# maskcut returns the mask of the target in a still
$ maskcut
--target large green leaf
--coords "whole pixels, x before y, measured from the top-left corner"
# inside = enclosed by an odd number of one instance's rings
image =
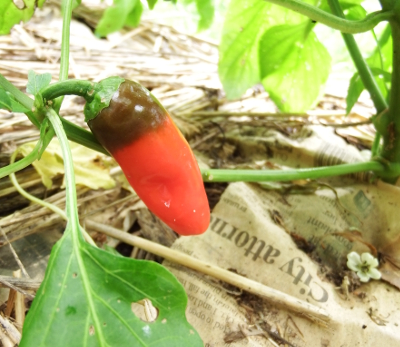
[[[75,236],[68,225],[64,236],[53,248],[44,280],[28,313],[24,326],[20,347],[33,346],[31,347],[112,346],[203,346],[202,342],[198,334],[187,321],[185,315],[187,300],[183,287],[170,272],[157,263],[121,257],[93,247]],[[133,311],[133,304],[143,299],[149,299],[158,311],[158,318],[152,322],[142,321]]]
[[[214,17],[214,10],[213,0],[196,0],[196,5],[198,12],[200,16],[200,19],[198,23],[198,31],[204,30],[210,27],[213,21]]]
[[[155,5],[157,2],[157,0],[147,0],[148,5],[150,9],[153,9]]]
[[[46,0],[23,0],[23,6],[18,7],[12,0],[0,0],[0,35],[4,35],[9,34],[12,27],[16,24],[20,23],[21,21],[25,22],[29,20],[32,16],[36,7],[41,7]]]
[[[263,33],[270,25],[268,14],[273,5],[263,1],[250,1],[232,0],[225,18],[221,42],[219,48],[219,53],[220,57],[218,66],[219,76],[225,90],[227,97],[231,99],[240,97],[246,90],[260,81],[260,77],[258,59],[258,42]],[[249,5],[247,8],[245,4]]]
[[[321,44],[312,30],[312,23],[307,21],[297,25],[282,25],[273,27],[266,32],[262,37],[260,41],[260,66],[262,81],[264,87],[272,99],[281,111],[290,112],[302,112],[307,110],[314,105],[317,99],[320,95],[329,75],[331,58],[325,47]]]
[[[133,9],[127,16],[125,24],[130,27],[136,27],[139,25],[141,17],[143,10],[143,6],[141,2],[139,1]]]
[[[214,7],[214,0],[180,0],[180,2],[187,6],[188,5],[195,4],[197,12],[199,16],[199,20],[197,26],[197,30],[200,31],[207,29],[211,26],[214,19],[215,8]]]
[[[219,47],[219,76],[225,90],[227,97],[231,99],[240,97],[247,89],[260,82],[261,82],[259,56],[259,41],[267,29],[274,25],[285,24],[298,24],[304,21],[305,17],[300,15],[295,12],[269,3],[265,1],[253,0],[232,0],[228,8],[223,28],[221,43]]]
[[[114,0],[113,5],[107,8],[104,13],[97,26],[95,31],[96,35],[101,36],[105,36],[113,32],[120,30],[126,23],[128,18],[131,25],[132,17],[135,17],[135,8],[137,7],[141,14],[140,8],[141,8],[140,0]]]

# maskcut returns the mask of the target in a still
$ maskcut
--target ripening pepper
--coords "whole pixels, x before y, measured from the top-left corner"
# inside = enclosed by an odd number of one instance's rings
[[[88,125],[97,139],[117,161],[132,187],[150,210],[180,235],[193,235],[203,233],[209,225],[210,215],[208,202],[199,168],[195,158],[187,142],[172,120],[168,113],[154,96],[145,88],[138,83],[128,80],[124,80],[112,96],[109,105],[101,110],[96,116],[88,121]]]

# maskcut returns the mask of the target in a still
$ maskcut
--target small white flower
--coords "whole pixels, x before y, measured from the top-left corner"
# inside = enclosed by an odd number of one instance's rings
[[[381,273],[376,268],[378,267],[379,263],[377,259],[373,257],[370,253],[364,253],[360,256],[357,252],[352,252],[347,255],[348,262],[347,260],[347,267],[353,271],[356,272],[361,282],[368,282],[371,278],[377,280],[381,278]]]

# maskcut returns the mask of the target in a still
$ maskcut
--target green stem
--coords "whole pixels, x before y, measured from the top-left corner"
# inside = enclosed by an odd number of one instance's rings
[[[67,220],[67,218],[65,212],[58,207],[54,205],[44,201],[30,194],[26,191],[20,186],[14,173],[13,173],[11,174],[10,175],[10,179],[12,183],[18,192],[27,199],[31,201],[49,209],[55,213],[59,215],[65,220]],[[18,149],[11,155],[10,165],[14,164],[15,159],[18,153]]]
[[[69,65],[69,60],[70,38],[70,25],[72,16],[73,0],[63,0],[62,4],[63,20],[62,34],[61,49],[60,66],[59,81],[64,81],[68,79]],[[54,108],[58,114],[63,100],[63,96],[55,101]]]
[[[396,18],[397,19],[390,22],[392,34],[393,46],[393,58],[392,67],[393,65],[391,88],[389,110],[388,112],[384,114],[378,119],[379,123],[380,131],[382,133],[383,141],[381,156],[385,159],[391,162],[400,163],[400,19]]]
[[[73,0],[64,0],[62,8],[63,14],[62,40],[61,46],[60,69],[59,77],[59,81],[64,81],[68,79],[69,65],[69,60],[70,38],[70,25],[72,16]]]
[[[104,154],[109,155],[109,153],[101,146],[92,133],[78,126],[63,118],[60,118],[69,139],[75,142]],[[7,80],[4,76],[0,74],[0,87],[11,93],[17,101],[27,109],[32,109],[34,102],[30,97],[26,95]],[[57,92],[53,90],[54,86],[59,86],[56,88],[70,88],[70,83],[74,84],[73,82],[65,81],[56,83],[46,88],[45,91],[48,90],[47,100],[53,99],[53,95],[59,96],[64,94],[57,94]],[[16,172],[13,168],[21,167],[21,169],[29,165],[28,160],[32,160],[32,162],[36,159],[33,154],[23,159],[23,163],[15,162],[11,168],[7,167],[0,170],[0,174],[6,169],[8,173],[1,177],[8,176],[10,172]],[[32,123],[38,128],[40,128],[40,123],[37,117],[32,113],[30,112],[26,114]],[[89,85],[93,87],[93,83],[86,81],[79,81],[81,82],[75,85],[85,88],[89,88]],[[78,89],[76,95],[80,95],[80,91]],[[61,85],[65,83],[64,87]]]
[[[350,54],[359,74],[364,86],[370,95],[378,114],[382,112],[388,108],[386,101],[381,92],[378,86],[368,65],[365,61],[353,36],[354,35],[342,33],[342,35]],[[336,16],[344,18],[344,15],[340,6],[337,0],[328,0],[329,5],[333,14],[337,15]]]
[[[345,33],[353,34],[358,33],[366,32],[372,29],[382,21],[389,21],[393,16],[393,11],[379,11],[368,15],[365,19],[357,21],[352,21],[341,18],[326,12],[301,0],[265,0],[271,3],[287,8],[306,16],[315,21],[321,23]]]
[[[61,121],[63,125],[64,129],[67,134],[68,139],[72,141],[94,150],[103,154],[110,155],[104,148],[97,140],[92,133],[81,127],[80,127],[73,123],[61,117]]]
[[[62,153],[64,164],[65,179],[66,195],[66,212],[68,219],[68,221],[71,225],[72,229],[76,232],[80,229],[79,222],[77,204],[77,199],[76,188],[72,156],[67,138],[60,118],[54,110],[50,108],[51,109],[46,110],[46,115],[51,123],[56,134],[59,140],[60,145]]]
[[[95,83],[85,80],[65,80],[67,81],[58,82],[48,86],[41,91],[42,97],[46,100],[52,100],[64,95],[78,95],[83,97],[87,100],[90,100],[91,96],[91,89],[92,91]],[[92,133],[62,118],[61,118],[66,134],[67,132],[68,139],[92,149],[107,155],[109,154],[98,142]]]
[[[57,82],[46,87],[41,91],[42,97],[46,100],[52,100],[61,96],[66,95],[76,95],[84,97],[86,100],[90,98],[90,91],[93,90],[94,83],[86,80],[77,80],[72,79],[64,81]]]
[[[40,158],[41,155],[45,149],[51,141],[54,135],[54,131],[50,128],[47,127],[47,123],[42,123],[40,131],[40,138],[32,151],[25,157],[17,162],[13,160],[11,164],[5,167],[0,169],[0,178],[2,178],[12,174],[23,169],[31,164],[36,160]]]
[[[9,177],[12,183],[18,192],[27,199],[32,202],[47,208],[58,215],[65,220],[69,221],[65,212],[55,205],[48,202],[35,197],[26,191],[20,186],[16,177],[14,173],[11,173]],[[97,247],[95,243],[88,233],[83,229],[82,230],[83,234],[86,241],[92,245],[92,246]],[[18,153],[18,148],[13,154],[10,161],[10,165],[13,165],[16,157]],[[53,135],[53,128],[51,132]]]
[[[88,304],[89,309],[89,313],[94,321],[94,327],[96,332],[97,342],[100,342],[105,341],[95,307],[93,300],[93,289],[89,280],[88,271],[82,256],[83,251],[82,246],[82,236],[83,230],[79,223],[76,188],[72,156],[68,141],[59,116],[57,114],[53,109],[47,109],[46,115],[50,121],[59,140],[63,158],[64,164],[66,195],[66,213],[68,220],[65,236],[67,232],[71,232],[72,244],[72,250],[81,275],[83,287]]]
[[[393,165],[388,167],[378,161],[360,162],[359,163],[345,164],[326,167],[310,168],[291,170],[237,170],[215,169],[208,169],[202,170],[202,177],[205,182],[228,182],[241,181],[252,182],[275,181],[287,181],[305,179],[317,179],[325,177],[329,177],[367,171],[381,172],[385,171],[395,175],[400,173],[400,165]]]
[[[378,155],[380,150],[380,146],[381,134],[378,132],[376,132],[375,137],[373,143],[371,147],[371,156],[372,158],[377,156]]]

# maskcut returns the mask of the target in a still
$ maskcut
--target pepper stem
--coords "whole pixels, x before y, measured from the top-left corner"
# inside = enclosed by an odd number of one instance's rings
[[[68,80],[57,82],[46,87],[41,91],[42,97],[46,100],[52,100],[61,96],[68,95],[76,95],[84,97],[86,100],[91,98],[91,91],[95,88],[95,83],[85,80],[79,80],[72,79]]]

